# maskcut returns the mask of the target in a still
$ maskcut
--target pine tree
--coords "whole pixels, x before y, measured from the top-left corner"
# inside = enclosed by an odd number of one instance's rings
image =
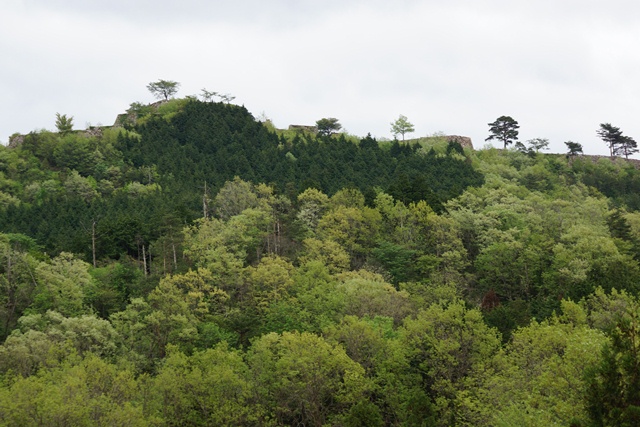
[[[490,136],[484,140],[487,141],[496,139],[504,143],[504,149],[506,149],[508,145],[518,140],[519,128],[518,122],[509,116],[501,116],[493,122],[488,124],[490,127]]]
[[[609,123],[602,123],[597,131],[598,136],[606,143],[610,151],[610,156],[613,157],[616,155],[616,151],[621,142],[622,133],[619,127],[614,126]]]

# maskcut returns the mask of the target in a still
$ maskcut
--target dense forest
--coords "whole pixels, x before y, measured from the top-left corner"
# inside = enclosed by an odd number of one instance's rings
[[[154,106],[133,105],[121,126],[81,131],[33,132],[11,147],[0,148],[0,426],[640,426],[640,172],[631,161],[492,149],[475,151],[446,140],[428,144],[278,130],[255,119],[243,106],[190,99],[173,99]]]

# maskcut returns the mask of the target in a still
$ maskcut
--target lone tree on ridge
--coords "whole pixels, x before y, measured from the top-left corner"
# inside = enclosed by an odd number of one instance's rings
[[[579,154],[583,154],[583,148],[581,144],[577,142],[569,141],[564,142],[564,143],[567,147],[568,151],[567,154],[569,157],[573,157]]]
[[[506,149],[508,145],[513,143],[518,140],[519,128],[518,122],[509,116],[501,116],[493,122],[488,124],[490,127],[490,136],[484,140],[488,141],[496,139],[504,143],[504,149]]]
[[[69,117],[65,114],[56,113],[56,119],[55,124],[57,129],[60,134],[65,135],[73,130],[73,116]]]
[[[415,132],[414,125],[408,121],[407,117],[401,114],[398,119],[391,123],[391,131],[395,138],[399,134],[401,134],[403,142],[406,133],[411,133]]]
[[[318,135],[325,136],[329,136],[338,131],[343,127],[336,118],[322,118],[316,122],[316,124]]]
[[[622,135],[620,144],[616,147],[615,154],[618,155],[623,155],[627,160],[631,154],[632,155],[639,151],[637,143],[633,138],[625,135]]]
[[[615,127],[609,123],[601,123],[600,128],[596,131],[598,136],[606,143],[610,151],[610,156],[613,157],[616,155],[617,148],[622,142],[623,137],[622,132],[619,127]]]
[[[628,159],[629,155],[632,155],[638,152],[637,142],[631,137],[624,135],[623,134],[619,127],[615,127],[609,123],[602,123],[597,131],[598,136],[606,143],[610,151],[611,158],[612,157],[621,155]]]
[[[167,100],[171,97],[177,93],[180,83],[174,81],[164,80],[157,80],[159,81],[149,83],[146,88],[158,99],[162,99]]]

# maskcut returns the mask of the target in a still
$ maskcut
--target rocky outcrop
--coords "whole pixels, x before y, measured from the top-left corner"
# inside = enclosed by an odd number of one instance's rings
[[[448,141],[451,141],[459,143],[463,148],[468,148],[472,150],[474,149],[471,138],[463,136],[455,135],[447,135],[443,137]]]
[[[25,136],[26,135],[19,134],[15,134],[9,137],[8,146],[8,148],[15,148],[22,144],[24,142]]]

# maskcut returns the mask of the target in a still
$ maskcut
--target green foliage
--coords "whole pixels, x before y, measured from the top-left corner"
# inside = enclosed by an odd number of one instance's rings
[[[2,327],[0,331],[0,339],[4,339],[16,326],[18,319],[33,302],[37,282],[34,277],[34,272],[40,262],[36,259],[42,257],[34,240],[24,235],[12,234],[0,234],[0,319]]]
[[[611,157],[613,157],[616,150],[622,141],[622,133],[619,127],[612,126],[610,123],[601,123],[599,128],[596,133],[605,143],[610,150]]]
[[[82,426],[111,425],[123,425],[140,427],[158,424],[158,418],[145,416],[141,397],[139,393],[141,381],[135,379],[131,371],[108,363],[95,356],[90,356],[76,364],[66,364],[58,368],[41,371],[38,375],[26,378],[18,378],[0,387],[0,425],[5,426],[64,425]]]
[[[354,315],[360,317],[372,317],[380,316],[392,318],[396,324],[399,324],[414,311],[408,293],[404,291],[398,291],[380,276],[363,271],[344,273],[340,276],[344,279],[338,284],[335,290],[344,304],[343,311],[345,315]]]
[[[214,212],[221,218],[227,220],[233,216],[241,214],[246,209],[259,207],[258,196],[255,192],[251,183],[242,180],[236,176],[233,181],[227,181],[222,187],[214,199]]]
[[[412,276],[412,271],[413,267],[412,262],[414,259],[415,251],[403,247],[389,242],[383,241],[371,252],[377,261],[381,263],[384,268],[392,275],[394,283],[404,282]]]
[[[391,132],[396,138],[398,134],[402,135],[402,141],[404,141],[406,133],[413,133],[415,130],[414,126],[408,120],[406,116],[400,115],[398,119],[391,123]]]
[[[154,82],[152,82],[147,85],[147,89],[151,92],[153,96],[159,99],[164,99],[165,101],[177,93],[180,83],[174,81],[166,80],[161,80]]]
[[[637,143],[633,138],[622,134],[620,128],[613,126],[609,123],[602,123],[597,131],[598,136],[605,142],[610,150],[611,157],[619,155],[624,155],[628,160],[628,156],[638,152]]]
[[[326,194],[314,188],[308,188],[298,195],[297,199],[300,206],[297,218],[303,225],[309,233],[313,235],[315,234],[319,221],[328,207],[329,199]]]
[[[600,361],[599,350],[608,341],[603,334],[586,326],[586,313],[574,303],[563,301],[562,315],[541,323],[534,322],[516,331],[502,354],[498,354],[494,360],[495,374],[486,379],[482,394],[483,407],[492,409],[486,413],[493,419],[489,424],[510,426],[523,425],[541,426],[554,425],[569,425],[573,422],[583,426],[588,418],[587,408],[583,397],[588,390],[588,385],[583,382],[583,374],[586,369],[597,365]]]
[[[583,154],[583,148],[581,144],[577,142],[569,141],[564,142],[564,143],[567,147],[568,153],[566,154],[570,157],[573,157],[579,154]]]
[[[99,319],[91,315],[85,315],[78,317],[66,317],[57,312],[49,311],[44,314],[25,315],[19,319],[18,326],[0,347],[0,373],[10,372],[26,377],[35,373],[42,367],[55,367],[66,361],[92,353],[102,357],[113,358],[117,350],[117,335],[113,327],[107,320]]]
[[[519,126],[518,122],[509,116],[501,116],[495,121],[488,124],[490,127],[489,131],[491,135],[484,140],[488,141],[496,139],[504,144],[504,150],[509,145],[517,141],[518,140]]]
[[[536,153],[540,151],[541,150],[548,150],[549,142],[550,141],[546,138],[533,138],[535,139],[528,140],[527,143],[529,147],[528,148],[528,149],[536,152]]]
[[[640,422],[640,408],[638,404],[640,393],[640,379],[638,375],[640,367],[640,360],[638,356],[638,307],[636,303],[626,311],[623,316],[617,318],[617,326],[610,332],[611,342],[603,348],[601,362],[587,371],[587,402],[590,416],[594,426],[635,426]]]
[[[56,146],[53,151],[53,160],[55,165],[61,168],[66,168],[74,170],[86,176],[91,174],[96,163],[97,163],[99,155],[93,151],[91,141],[87,138],[80,135],[71,134],[64,137]]]
[[[334,241],[344,248],[351,257],[356,266],[358,262],[368,252],[368,248],[372,246],[378,236],[380,226],[381,218],[379,214],[376,210],[366,207],[361,208],[339,206],[324,215],[318,223],[318,234],[320,238]]]
[[[439,416],[437,425],[468,424],[475,424],[474,420],[483,417],[478,411],[477,396],[466,392],[468,384],[478,380],[485,373],[485,364],[499,350],[500,340],[496,331],[486,326],[479,310],[465,308],[462,301],[454,301],[447,305],[433,304],[427,309],[419,312],[415,318],[407,318],[401,331],[403,344],[407,349],[410,364],[422,378],[423,388],[434,403]]]
[[[73,117],[69,117],[65,114],[56,113],[56,123],[55,121],[56,128],[60,134],[65,135],[73,130]]]
[[[640,270],[640,171],[627,161],[536,153],[545,149],[546,139],[532,140],[520,150],[464,150],[441,135],[404,142],[379,142],[372,138],[274,130],[255,120],[243,106],[185,98],[145,106],[133,104],[124,128],[92,128],[85,133],[32,132],[16,148],[0,147],[0,229],[0,311],[0,425],[408,425],[601,425],[635,423],[635,318]]]
[[[255,392],[248,367],[244,362],[240,352],[231,350],[224,344],[188,356],[172,347],[153,381],[152,410],[169,425],[209,426],[214,425],[257,425],[263,417],[260,407],[252,405],[252,398]]]
[[[64,315],[74,316],[86,313],[88,309],[85,303],[87,291],[94,285],[93,279],[89,273],[89,264],[77,259],[71,254],[63,252],[49,263],[43,262],[36,268],[35,279],[38,284],[35,290],[32,307],[35,311],[43,313],[49,310],[57,311]]]
[[[636,141],[631,137],[625,135],[622,138],[620,143],[618,147],[616,147],[615,154],[618,155],[623,155],[627,160],[631,154],[632,155],[639,151]]]
[[[285,333],[281,335],[273,333],[265,335],[255,341],[247,357],[256,382],[259,402],[266,408],[270,408],[270,416],[280,425],[292,425],[298,423],[313,426],[323,426],[338,415],[349,412],[351,407],[361,402],[370,385],[365,377],[363,368],[348,357],[340,346],[331,345],[320,337],[306,333]],[[354,411],[349,413],[352,420],[355,416]]]
[[[322,118],[317,121],[316,124],[318,135],[323,136],[330,136],[334,133],[339,131],[342,127],[337,118]]]

